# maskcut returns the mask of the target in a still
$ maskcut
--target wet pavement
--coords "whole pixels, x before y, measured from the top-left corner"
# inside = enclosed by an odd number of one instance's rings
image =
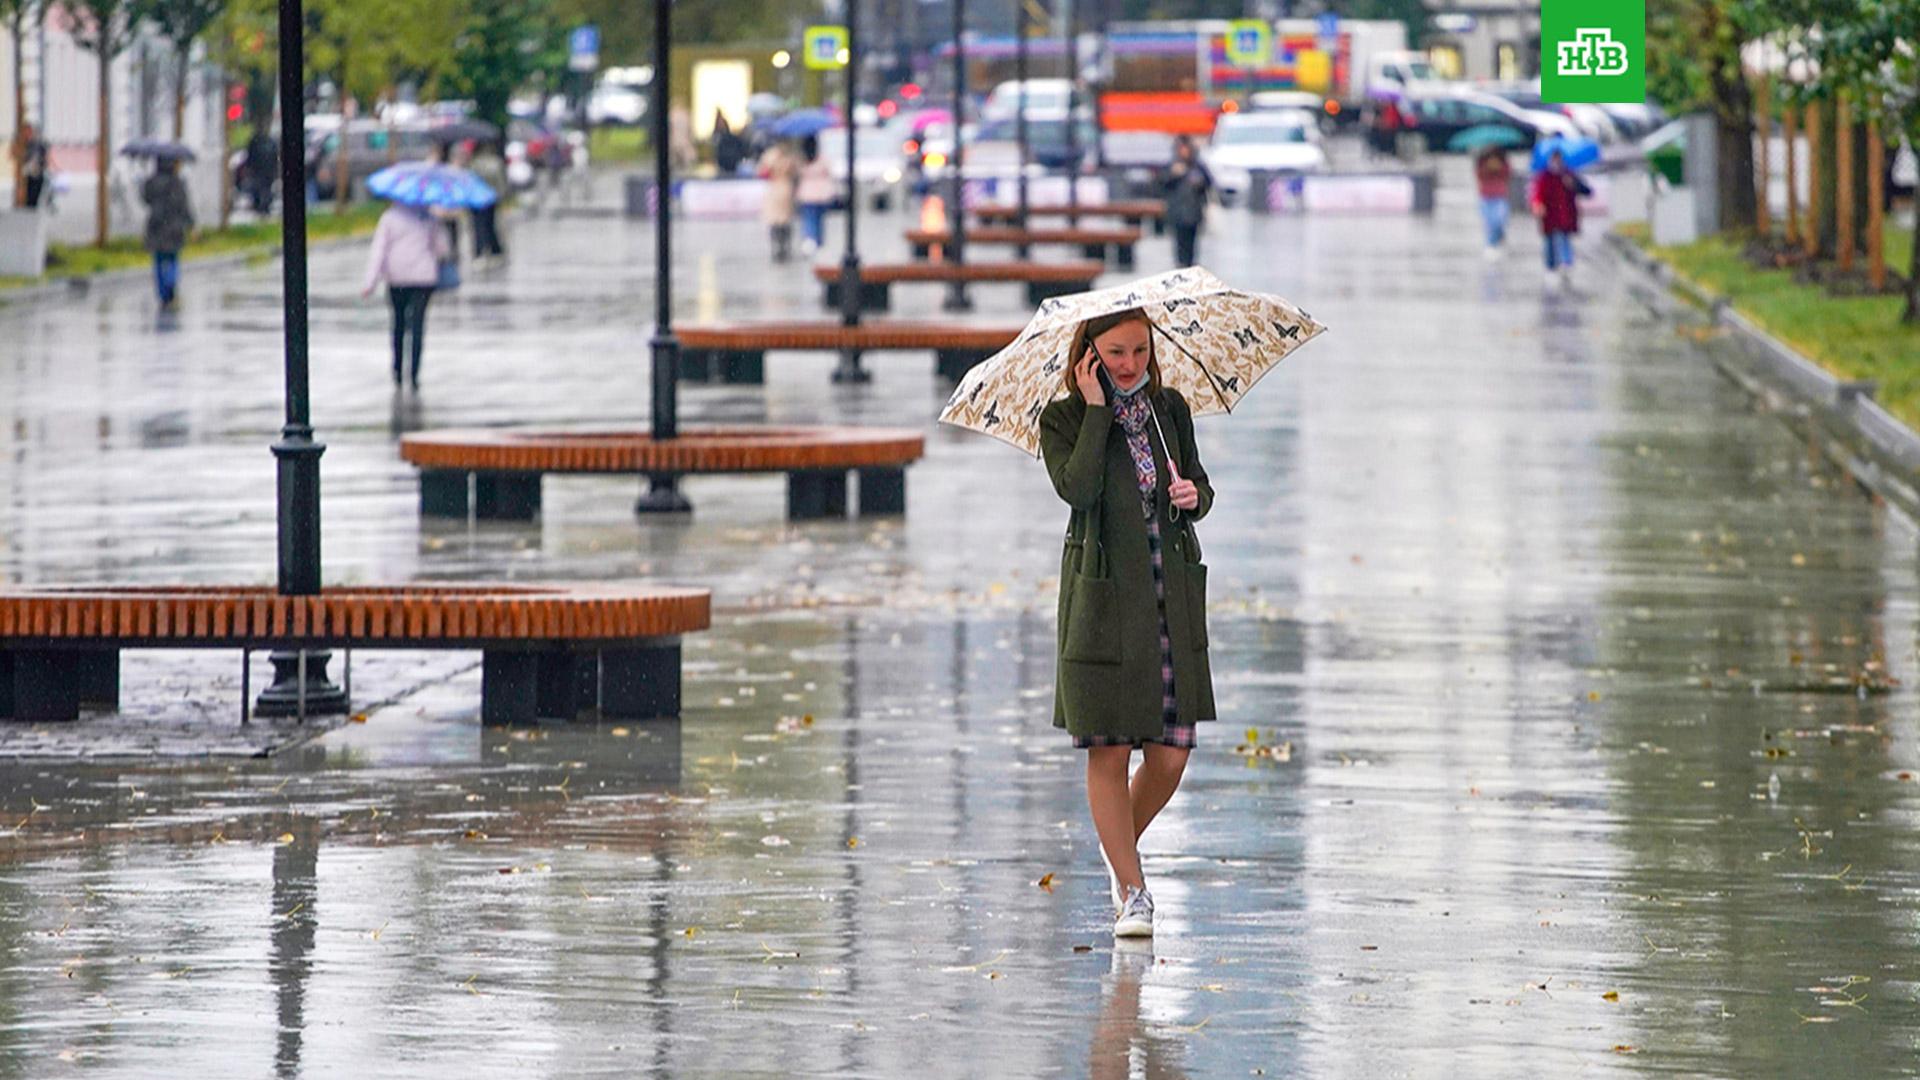
[[[357,299],[358,251],[314,256],[314,417],[325,455],[326,577],[337,583],[456,578],[673,581],[714,590],[715,628],[686,643],[686,712],[678,722],[481,729],[476,655],[355,656],[355,692],[367,717],[317,734],[240,733],[234,654],[130,654],[123,716],[0,736],[0,1076],[412,1076],[1458,1076],[1920,1074],[1914,958],[1920,903],[1914,534],[1712,370],[1703,343],[1649,315],[1640,281],[1587,237],[1574,295],[1547,293],[1525,228],[1499,262],[1482,260],[1467,188],[1451,185],[1434,219],[1219,216],[1202,257],[1222,277],[1289,296],[1333,329],[1198,434],[1220,501],[1201,531],[1215,585],[1210,634],[1222,722],[1204,727],[1186,782],[1142,845],[1162,920],[1150,949],[1116,948],[1077,755],[1050,722],[1053,590],[1064,512],[1037,464],[988,439],[932,427],[946,393],[924,355],[874,355],[871,386],[831,386],[827,354],[771,357],[767,387],[683,387],[687,421],[868,421],[927,429],[904,521],[785,524],[778,478],[692,480],[690,523],[635,522],[632,480],[550,481],[540,524],[422,525],[394,431],[452,424],[645,422],[652,249],[645,224],[585,215],[520,221],[511,264],[432,304],[423,395],[396,401],[387,382],[384,307]],[[271,580],[274,562],[272,438],[279,422],[278,277],[270,268],[187,276],[182,314],[162,325],[138,289],[0,313],[0,574],[16,582]],[[677,244],[682,319],[824,313],[806,266],[768,267],[757,225],[701,221]],[[1021,319],[1017,290],[981,288],[978,320]],[[897,217],[876,222],[869,259],[906,254]],[[901,290],[900,314],[937,312],[939,290]],[[1140,274],[1169,265],[1163,238],[1142,245]],[[92,745],[162,755],[77,760]]]

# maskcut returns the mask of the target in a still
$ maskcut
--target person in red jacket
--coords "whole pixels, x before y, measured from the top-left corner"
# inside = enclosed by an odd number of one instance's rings
[[[1556,150],[1551,153],[1545,170],[1535,174],[1530,184],[1529,201],[1533,214],[1539,219],[1545,242],[1545,260],[1548,273],[1556,277],[1563,288],[1571,285],[1569,274],[1573,259],[1572,236],[1579,228],[1578,196],[1591,194],[1591,190],[1566,164],[1561,152]]]

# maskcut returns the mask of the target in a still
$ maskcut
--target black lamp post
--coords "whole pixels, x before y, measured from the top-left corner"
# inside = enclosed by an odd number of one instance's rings
[[[1029,196],[1027,171],[1030,157],[1027,108],[1028,58],[1028,0],[1016,0],[1015,7],[1016,56],[1015,63],[1017,89],[1016,102],[1016,142],[1018,147],[1017,204],[1017,225],[1022,238],[1016,246],[1017,258],[1023,261],[1030,257],[1031,249],[1025,237],[1029,224]]]
[[[326,447],[313,439],[309,405],[304,130],[304,29],[302,0],[278,0],[278,28],[281,129],[285,420],[280,439],[270,447],[277,460],[278,592],[282,595],[316,595],[321,589],[320,503],[320,459]],[[345,692],[326,678],[329,651],[274,651],[274,681],[256,702],[255,712],[262,716],[337,713],[348,708]]]
[[[1065,21],[1066,74],[1069,85],[1065,148],[1067,160],[1068,208],[1068,227],[1078,227],[1078,182],[1080,171],[1080,153],[1078,141],[1076,104],[1079,94],[1078,0],[1063,0],[1067,8],[1067,17]]]
[[[655,187],[656,321],[651,343],[651,437],[656,441],[677,438],[677,380],[681,346],[672,330],[671,279],[671,247],[672,225],[670,138],[668,123],[671,37],[671,0],[654,0],[654,71],[652,83],[650,135],[655,161]],[[651,474],[648,489],[635,504],[637,513],[687,513],[692,505],[677,487],[677,477],[670,474]]]
[[[853,327],[859,325],[862,309],[862,291],[860,287],[860,260],[857,247],[857,223],[860,194],[856,168],[857,125],[855,119],[859,67],[858,0],[844,0],[848,55],[845,70],[846,85],[845,96],[847,129],[846,152],[848,195],[845,248],[841,265],[840,303],[843,326]],[[836,383],[863,383],[871,380],[871,373],[861,367],[859,350],[842,350],[841,362],[831,376]]]
[[[949,240],[949,257],[956,266],[964,264],[965,231],[964,184],[963,174],[964,148],[962,134],[966,88],[966,60],[964,42],[965,9],[964,0],[952,0],[952,28],[954,41],[952,109],[953,148],[950,164],[952,177]],[[964,279],[950,282],[944,310],[958,312],[970,311],[973,307]]]

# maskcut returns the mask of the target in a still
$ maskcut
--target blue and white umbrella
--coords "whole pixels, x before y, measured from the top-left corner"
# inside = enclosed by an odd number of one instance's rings
[[[490,187],[471,172],[455,166],[426,162],[407,162],[387,167],[368,177],[367,190],[373,195],[405,206],[475,209],[493,205],[498,197]]]
[[[824,109],[812,108],[794,111],[773,122],[768,129],[773,136],[779,138],[802,138],[815,135],[822,131],[839,125],[839,120],[834,114]]]
[[[1583,137],[1570,137],[1556,135],[1539,141],[1535,144],[1532,156],[1532,169],[1537,172],[1546,169],[1551,154],[1558,149],[1569,169],[1577,169],[1598,161],[1602,155],[1599,144],[1592,139]]]

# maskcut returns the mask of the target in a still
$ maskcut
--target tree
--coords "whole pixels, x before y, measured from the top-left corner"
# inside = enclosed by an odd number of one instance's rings
[[[182,139],[192,49],[195,43],[226,11],[228,0],[134,0],[134,18],[152,22],[173,47],[176,61],[173,136],[176,141]]]
[[[350,146],[347,103],[372,103],[393,85],[394,77],[403,70],[430,72],[447,57],[446,34],[453,0],[411,0],[402,4],[387,0],[317,0],[306,9],[309,69],[332,74],[341,98],[343,119],[335,160],[335,192],[338,205],[344,210],[351,193]],[[283,193],[283,197],[297,197],[295,193]]]
[[[132,40],[133,0],[66,0],[67,8],[75,19],[74,35],[76,44],[95,55],[98,62],[98,89],[99,93],[96,192],[96,246],[105,247],[109,238],[108,174],[111,157],[111,64]]]
[[[1674,111],[1710,110],[1716,119],[1718,174],[1716,178],[1721,229],[1747,229],[1755,225],[1757,201],[1754,185],[1752,94],[1742,62],[1742,46],[1773,26],[1764,4],[1739,0],[1650,0],[1647,6],[1647,63],[1650,94]]]
[[[453,41],[451,60],[438,85],[447,96],[474,100],[476,116],[505,127],[509,97],[541,69],[563,32],[552,17],[550,0],[465,0]]]
[[[15,111],[13,127],[16,141],[20,139],[26,119],[23,71],[23,43],[29,17],[36,17],[40,7],[35,0],[0,0],[0,21],[6,24],[11,40],[13,84],[12,89]],[[15,206],[25,206],[25,193],[22,155],[12,154],[12,177]]]

